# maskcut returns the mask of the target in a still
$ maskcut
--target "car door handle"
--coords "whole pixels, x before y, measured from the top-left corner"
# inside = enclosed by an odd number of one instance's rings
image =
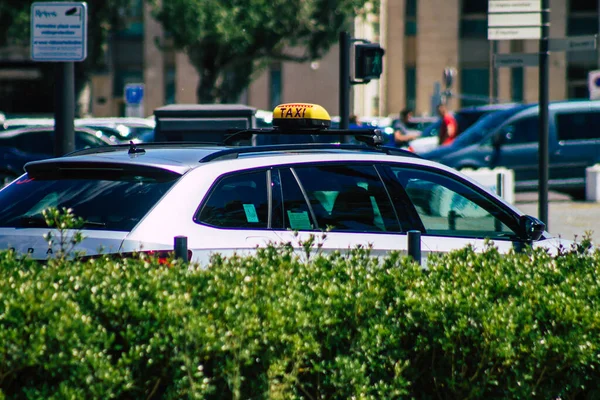
[[[260,246],[264,246],[271,241],[272,241],[272,238],[264,236],[248,236],[250,237],[246,237],[246,244],[251,246],[253,247]]]

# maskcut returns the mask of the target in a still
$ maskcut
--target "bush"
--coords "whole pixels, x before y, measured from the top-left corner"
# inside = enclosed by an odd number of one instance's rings
[[[426,271],[398,252],[381,259],[370,257],[368,249],[298,258],[288,244],[260,249],[254,257],[214,257],[208,268],[172,261],[169,268],[146,256],[115,261],[107,257],[83,262],[61,258],[41,264],[5,251],[0,258],[0,398],[115,398],[119,399],[230,398],[236,399],[343,398],[379,399],[390,398],[452,399],[457,398],[599,398],[600,310],[600,251],[567,251],[555,258],[540,249],[502,257],[492,245],[480,254],[468,248],[445,255],[431,257]]]

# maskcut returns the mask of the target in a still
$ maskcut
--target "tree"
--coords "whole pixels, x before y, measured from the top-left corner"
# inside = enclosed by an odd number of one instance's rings
[[[235,102],[254,77],[273,61],[286,61],[303,62],[321,58],[338,40],[340,30],[348,29],[356,16],[367,15],[370,3],[366,0],[304,0],[298,1],[278,0],[167,0],[149,0],[154,4],[155,16],[172,39],[174,48],[186,52],[200,77],[197,93],[198,103],[224,103]]]
[[[106,53],[109,42],[109,36],[111,32],[121,27],[124,19],[127,15],[127,11],[133,4],[135,0],[86,0],[88,11],[88,32],[87,57],[85,61],[75,63],[75,81],[76,95],[80,94],[83,89],[89,82],[90,77],[93,73],[107,68]],[[28,46],[30,42],[30,8],[34,0],[1,0],[0,5],[0,46],[13,45]],[[47,76],[52,76],[53,63],[39,63],[43,74]],[[43,82],[52,82],[52,79],[44,79]]]

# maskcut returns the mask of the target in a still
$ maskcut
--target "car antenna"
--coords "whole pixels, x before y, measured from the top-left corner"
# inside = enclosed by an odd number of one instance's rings
[[[132,154],[145,153],[145,150],[142,148],[137,148],[134,142],[132,141],[130,141],[130,147],[128,151],[128,154]]]

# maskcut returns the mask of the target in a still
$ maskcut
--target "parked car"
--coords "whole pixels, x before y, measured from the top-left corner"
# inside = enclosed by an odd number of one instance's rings
[[[136,141],[141,136],[154,131],[156,124],[154,120],[150,120],[146,118],[122,117],[116,117],[112,118],[81,118],[74,121],[77,126],[84,126],[103,131],[109,136],[114,136],[114,139],[119,141],[126,142],[132,140]]]
[[[54,132],[53,128],[47,127],[31,127],[25,128],[0,131],[0,154],[2,155],[0,159],[0,186],[3,186],[21,175],[24,171],[23,167],[28,162],[53,157],[54,153]],[[75,128],[75,149],[79,150],[94,147],[111,145],[112,143],[102,136],[98,136],[96,131],[91,129],[80,127]]]
[[[500,104],[493,104],[489,105],[468,107],[460,109],[453,113],[458,125],[458,135],[465,131],[483,116],[491,112],[508,109],[521,105],[518,103],[504,103]],[[425,153],[438,147],[438,138],[441,121],[438,117],[436,122],[432,123],[423,130],[419,138],[415,139],[410,142],[409,150],[419,154]]]
[[[514,170],[515,178],[515,191],[537,190],[539,181],[539,107],[535,105],[520,110],[504,120],[493,129],[485,132],[474,130],[460,136],[449,146],[440,147],[421,156],[458,169],[467,168],[485,168],[504,167]],[[576,198],[585,198],[585,168],[600,162],[600,101],[568,101],[550,103],[549,111],[549,189],[566,193]]]
[[[299,144],[256,147],[227,147],[174,143],[121,145],[79,151],[67,156],[27,163],[25,174],[0,192],[0,248],[13,248],[36,259],[45,259],[50,251],[43,235],[49,231],[40,212],[47,207],[72,208],[75,215],[84,219],[83,234],[86,239],[74,249],[91,255],[106,253],[126,256],[135,252],[150,252],[161,255],[173,250],[174,236],[184,235],[188,238],[189,260],[205,263],[215,251],[225,255],[254,252],[257,246],[280,242],[297,243],[328,228],[322,251],[344,250],[359,245],[371,245],[373,255],[383,255],[392,250],[407,251],[407,231],[420,230],[423,258],[433,252],[447,252],[470,244],[482,251],[487,238],[492,239],[502,253],[527,245],[541,246],[553,251],[572,242],[550,236],[540,221],[523,213],[474,181],[449,167],[423,159],[407,151],[371,145]],[[298,104],[279,106],[299,108],[303,114],[301,121],[276,111],[273,124],[295,135],[308,124],[314,136],[323,129],[314,129],[317,123],[326,126],[327,113],[321,106]]]

